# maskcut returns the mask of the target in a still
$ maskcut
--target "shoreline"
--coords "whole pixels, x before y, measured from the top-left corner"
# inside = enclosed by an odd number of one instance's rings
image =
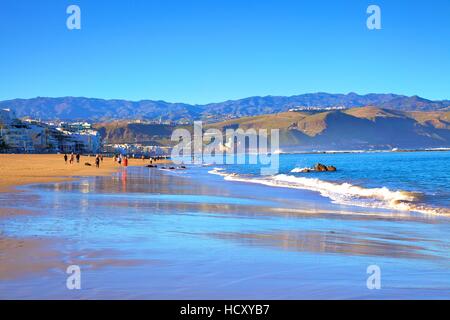
[[[68,164],[64,162],[62,154],[45,155],[37,154],[16,154],[10,155],[0,154],[0,174],[2,178],[0,182],[0,193],[11,193],[22,192],[17,187],[35,184],[46,183],[50,183],[67,182],[81,179],[85,177],[92,177],[109,176],[120,171],[123,167],[114,162],[112,158],[105,158],[99,169],[94,166],[85,166],[84,163],[89,161],[92,165],[94,161],[94,156],[82,156],[80,163]],[[289,188],[313,192],[325,198],[331,203],[335,205],[342,205],[355,206],[361,209],[373,209],[392,210],[403,213],[407,212],[410,213],[414,212],[426,215],[441,216],[448,217],[449,213],[442,208],[434,207],[426,208],[422,205],[409,206],[409,203],[401,201],[397,204],[397,198],[393,199],[396,203],[396,207],[363,206],[352,203],[336,203],[334,198],[323,194],[327,190],[295,185],[295,186],[268,183],[260,180],[252,181],[248,179],[241,179],[232,173],[212,174],[221,176],[226,182],[241,182],[247,184],[262,184],[272,188],[280,188],[284,189]],[[129,167],[142,167],[149,164],[149,160],[135,159],[129,159]],[[353,188],[358,188],[358,193],[372,190],[376,191],[384,187],[364,189],[355,185]],[[160,160],[153,163],[156,164],[166,164],[173,163],[169,160]],[[335,188],[343,185],[330,182]],[[408,206],[408,208],[398,209],[399,206]],[[407,195],[400,195],[402,200]],[[399,193],[395,191],[387,190],[393,193]],[[402,152],[400,151],[387,151],[390,152]],[[327,181],[322,181],[322,183],[327,183]],[[208,174],[212,173],[209,169]]]
[[[75,180],[81,177],[109,176],[124,167],[114,162],[112,158],[105,157],[99,168],[95,168],[95,158],[88,156],[81,156],[80,163],[69,164],[64,163],[63,154],[0,154],[0,176],[2,177],[0,181],[0,193],[11,192],[19,192],[15,187],[38,183],[52,183]],[[135,159],[129,159],[128,166],[137,166],[149,164],[149,160]],[[162,160],[153,162],[159,164],[169,163],[169,160]],[[91,166],[84,165],[87,161]]]
[[[280,154],[281,169],[277,174],[267,177],[259,175],[252,169],[248,170],[242,169],[235,166],[230,169],[225,165],[211,166],[208,173],[220,176],[227,181],[266,185],[275,188],[306,190],[318,193],[336,205],[345,205],[371,209],[391,210],[404,213],[415,213],[434,216],[450,217],[449,208],[445,201],[435,196],[435,191],[429,187],[440,188],[439,184],[428,183],[417,184],[412,182],[415,173],[420,177],[428,178],[422,174],[422,168],[426,167],[428,159],[439,158],[445,160],[450,150],[439,150],[417,151],[417,155],[411,154],[415,151],[407,152],[403,150],[391,151],[330,151],[319,153],[284,153]],[[374,164],[380,164],[392,157],[402,162],[413,158],[413,176],[410,175],[410,171],[399,171],[408,178],[406,183],[392,182],[392,178],[378,181],[373,171],[370,177],[366,177],[367,169],[363,159],[378,159]],[[319,172],[301,174],[297,169],[309,168],[318,161],[335,165],[341,170],[328,176]],[[401,177],[395,167],[387,165],[388,169],[393,170],[391,176],[400,181]],[[445,177],[440,177],[437,181],[445,181]],[[387,167],[379,165],[378,170]],[[360,157],[361,161],[357,161],[355,157]]]
[[[442,207],[427,206],[426,204],[414,203],[410,199],[414,193],[401,190],[391,190],[383,186],[372,188],[368,188],[348,183],[349,182],[340,183],[314,178],[308,178],[291,176],[284,174],[277,175],[275,179],[248,178],[234,173],[225,173],[224,170],[217,170],[220,168],[215,168],[207,173],[221,177],[226,182],[262,185],[271,188],[291,189],[314,192],[326,199],[332,204],[339,206],[343,205],[355,207],[368,210],[386,210],[404,214],[406,213],[410,214],[415,213],[430,216],[450,217],[450,211]],[[342,195],[338,193],[332,194],[333,189],[345,188],[347,192],[346,196],[351,195],[369,197],[366,193],[371,193],[371,198],[379,200],[385,200],[390,204],[366,205],[336,200],[336,195]],[[305,179],[306,183],[299,183],[295,181],[297,179]],[[386,192],[389,192],[389,201],[386,200]]]

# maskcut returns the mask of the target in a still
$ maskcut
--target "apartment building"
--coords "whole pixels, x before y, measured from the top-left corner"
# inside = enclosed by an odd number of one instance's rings
[[[98,132],[92,129],[89,123],[70,123],[50,124],[30,119],[22,120],[18,119],[14,112],[8,109],[0,109],[0,152],[27,153],[47,153],[64,152],[68,153],[72,152],[83,153],[98,153],[101,149],[101,138]]]

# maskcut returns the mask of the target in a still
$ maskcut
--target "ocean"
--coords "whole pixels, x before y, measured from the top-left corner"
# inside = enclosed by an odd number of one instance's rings
[[[450,163],[450,151],[441,152],[364,152],[308,154],[280,154],[280,166],[278,174],[269,177],[261,175],[261,165],[234,165],[216,166],[210,173],[224,176],[228,180],[252,182],[281,187],[302,189],[315,191],[334,202],[340,204],[345,204],[371,208],[380,208],[404,211],[411,211],[429,214],[450,214],[450,175],[447,168]],[[304,169],[313,167],[317,163],[336,166],[337,172],[313,172],[302,173]]]

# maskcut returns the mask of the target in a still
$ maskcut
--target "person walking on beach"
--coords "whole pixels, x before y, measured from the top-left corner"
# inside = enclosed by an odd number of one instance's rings
[[[77,153],[76,158],[76,162],[79,163],[80,161],[80,155],[81,154]]]
[[[118,158],[118,162],[119,166],[121,165],[122,161],[122,155],[120,154]]]
[[[97,154],[95,159],[96,167],[99,168],[100,166],[100,156]]]
[[[73,164],[74,160],[74,154],[72,153],[71,152],[70,161],[69,160],[70,164]]]
[[[68,156],[67,154],[64,154],[64,158],[65,164],[67,164]]]

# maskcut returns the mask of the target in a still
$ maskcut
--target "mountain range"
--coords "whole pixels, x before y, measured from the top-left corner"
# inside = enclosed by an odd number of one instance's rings
[[[193,105],[182,103],[171,103],[163,101],[143,100],[139,101],[117,100],[109,100],[79,97],[70,97],[54,98],[40,97],[29,99],[17,99],[0,101],[0,108],[9,108],[15,111],[18,117],[30,117],[43,120],[82,120],[94,122],[101,122],[128,119],[184,121],[201,120],[209,122],[216,122],[236,118],[284,112],[294,108],[303,107],[333,108],[340,107],[348,108],[369,106],[400,111],[441,111],[450,110],[450,100],[431,101],[417,96],[408,96],[392,94],[374,94],[360,95],[355,93],[343,94],[317,93],[311,93],[287,97],[281,96],[250,97],[242,99],[202,105]]]
[[[204,129],[217,128],[223,131],[227,129],[280,129],[280,148],[285,151],[370,149],[382,149],[403,148],[407,149],[438,148],[450,148],[450,111],[402,111],[368,106],[366,107],[357,107],[344,110],[334,110],[322,112],[307,111],[302,113],[296,111],[245,117],[207,124]],[[175,126],[132,123],[124,121],[103,123],[95,125],[107,143],[144,143],[166,145],[170,143],[170,138]]]

